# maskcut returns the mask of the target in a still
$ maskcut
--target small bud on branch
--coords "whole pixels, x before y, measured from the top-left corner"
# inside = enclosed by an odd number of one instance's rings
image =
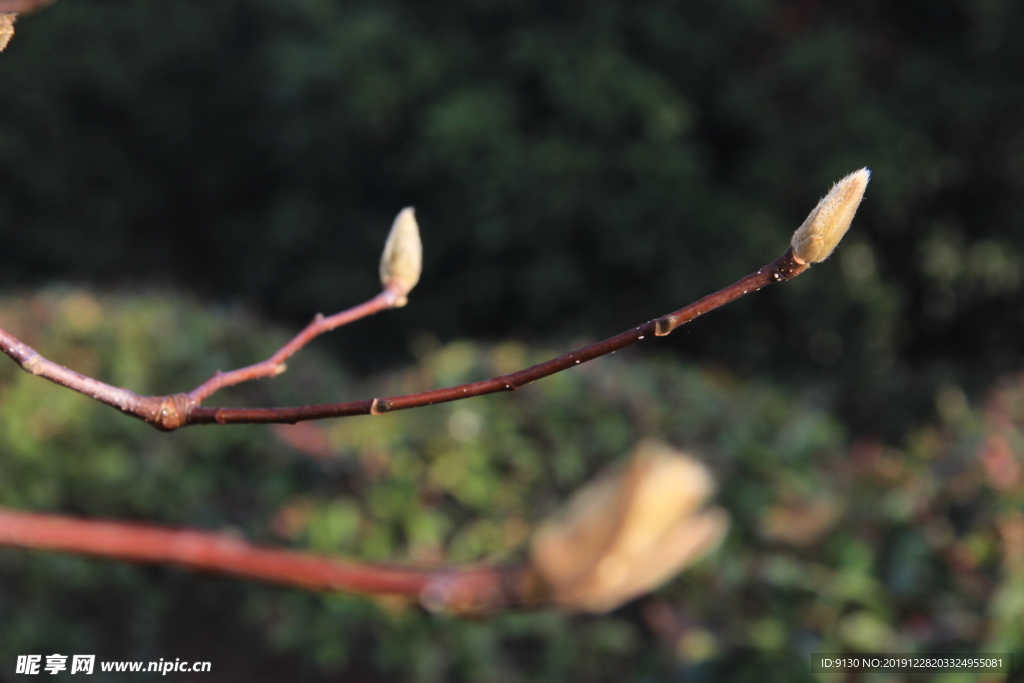
[[[398,298],[393,305],[398,308],[407,304],[407,296],[418,282],[422,271],[422,245],[413,207],[407,207],[398,214],[389,233],[380,262],[380,278],[385,289],[398,293]]]
[[[0,52],[2,52],[7,46],[14,34],[14,25],[17,15],[13,13],[0,13]]]
[[[871,175],[869,169],[864,168],[850,174],[836,183],[825,197],[821,199],[792,237],[791,244],[795,260],[803,264],[812,264],[825,260],[832,252],[846,233],[860,204]]]
[[[14,24],[19,14],[29,13],[53,4],[57,0],[0,0],[0,52],[4,51],[15,33]]]

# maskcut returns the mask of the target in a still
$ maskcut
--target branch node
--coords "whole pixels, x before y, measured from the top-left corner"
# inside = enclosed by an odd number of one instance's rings
[[[159,410],[153,421],[154,426],[162,431],[173,431],[187,424],[188,413],[191,406],[191,402],[187,394],[179,393],[164,397],[160,405]]]
[[[447,612],[469,617],[483,617],[492,615],[509,603],[508,597],[504,593],[501,576],[498,570],[484,570],[480,571],[458,572],[441,572],[431,577],[419,594],[420,603],[427,610],[433,612]]]
[[[772,277],[777,281],[787,281],[809,268],[809,264],[801,263],[794,253],[791,247],[784,255],[774,263],[775,269]]]
[[[38,353],[35,353],[21,364],[23,369],[33,375],[40,375],[43,371],[43,361],[41,357]]]
[[[678,317],[673,315],[668,315],[656,320],[655,325],[655,336],[666,336],[678,326]]]
[[[282,374],[287,371],[287,364],[283,363],[279,363],[274,366],[273,371],[275,376]]]
[[[370,415],[379,415],[388,412],[392,409],[392,403],[384,399],[374,398],[371,403],[370,410]]]

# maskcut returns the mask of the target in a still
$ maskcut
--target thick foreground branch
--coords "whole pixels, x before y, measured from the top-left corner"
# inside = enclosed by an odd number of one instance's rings
[[[525,566],[447,568],[425,569],[345,561],[298,552],[257,547],[231,535],[184,530],[170,530],[148,525],[75,519],[67,516],[19,512],[0,508],[0,545],[80,554],[126,561],[178,566],[317,591],[342,591],[370,595],[404,596],[416,600],[429,609],[469,613],[483,613],[511,607],[524,607],[538,603],[536,581]]]
[[[0,546],[67,552],[127,561],[167,564],[309,589],[407,597],[429,609],[481,615],[505,609],[550,606],[573,612],[605,612],[657,587],[718,545],[728,529],[728,515],[720,508],[705,506],[715,487],[711,472],[698,460],[661,442],[646,440],[639,443],[623,466],[613,466],[578,490],[563,508],[543,521],[533,535],[527,556],[521,562],[500,566],[417,568],[345,561],[293,551],[259,548],[230,535],[180,530],[169,530],[146,525],[83,520],[57,515],[19,512],[0,508]]]

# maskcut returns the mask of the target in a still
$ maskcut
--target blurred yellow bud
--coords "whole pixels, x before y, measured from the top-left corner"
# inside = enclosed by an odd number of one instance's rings
[[[394,222],[386,242],[380,263],[380,277],[384,287],[396,291],[399,296],[394,305],[399,308],[407,303],[407,296],[417,283],[420,277],[422,268],[422,246],[414,210],[411,206],[400,211]]]
[[[819,263],[829,256],[846,233],[862,199],[871,174],[866,167],[850,174],[836,183],[825,197],[821,199],[792,237],[791,245],[794,257],[801,264]]]
[[[13,13],[0,13],[0,53],[4,50],[10,41],[14,34],[14,23],[17,15]]]
[[[531,558],[534,569],[545,583],[555,604],[573,611],[606,612],[662,584],[692,562],[718,545],[728,528],[728,515],[720,508],[700,510],[714,489],[714,482],[706,466],[658,441],[643,441],[636,447],[626,468],[602,476],[577,493],[562,512],[543,523],[532,539]]]

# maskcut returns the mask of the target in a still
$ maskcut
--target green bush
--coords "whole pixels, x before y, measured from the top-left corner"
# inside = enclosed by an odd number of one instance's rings
[[[255,542],[360,558],[418,564],[506,559],[521,554],[530,529],[584,482],[643,437],[654,436],[699,454],[717,474],[734,525],[723,548],[660,590],[606,616],[570,616],[551,611],[506,614],[481,622],[426,613],[402,601],[309,593],[182,571],[14,549],[0,549],[0,660],[12,666],[18,653],[91,653],[108,660],[185,658],[212,661],[214,672],[257,680],[318,680],[343,672],[373,680],[455,681],[620,680],[814,680],[807,669],[811,652],[1021,651],[1024,584],[1024,473],[1024,384],[1009,381],[981,411],[949,387],[940,403],[943,423],[912,433],[900,450],[864,438],[849,442],[836,420],[784,391],[739,380],[721,369],[687,366],[665,356],[622,352],[527,386],[516,392],[410,411],[287,427],[190,427],[168,435],[8,365],[0,365],[0,506],[240,533]],[[163,295],[104,296],[58,289],[0,301],[0,324],[57,362],[143,393],[185,391],[214,371],[260,360],[288,337],[230,309],[202,309],[191,300]],[[213,398],[231,405],[273,405],[385,395],[466,381],[515,369],[553,354],[519,344],[438,343],[422,338],[415,367],[357,383],[317,348],[300,353],[284,376],[229,390]]]

